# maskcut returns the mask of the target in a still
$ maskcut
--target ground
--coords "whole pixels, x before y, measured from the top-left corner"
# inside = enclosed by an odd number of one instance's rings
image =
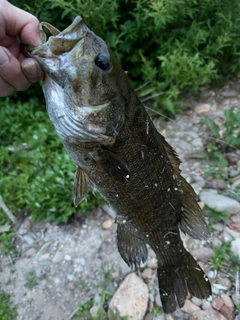
[[[68,224],[58,226],[47,223],[34,223],[26,216],[17,229],[14,237],[18,256],[13,259],[9,256],[1,255],[1,267],[0,280],[1,288],[10,293],[12,305],[16,307],[18,314],[17,320],[54,320],[81,319],[75,315],[78,303],[84,303],[93,298],[93,305],[100,305],[105,298],[112,295],[126,275],[131,271],[122,260],[117,250],[116,239],[116,226],[114,222],[114,214],[109,207],[105,206],[83,217],[76,217],[70,220]],[[186,96],[186,101],[189,107],[173,121],[161,122],[155,118],[155,125],[177,152],[182,162],[181,167],[183,176],[191,183],[198,195],[203,190],[213,189],[220,194],[224,194],[229,198],[235,198],[239,203],[240,199],[239,194],[234,194],[233,184],[240,185],[240,151],[236,149],[229,151],[227,155],[229,163],[229,180],[206,175],[206,168],[212,165],[210,158],[195,158],[195,154],[203,154],[206,142],[212,135],[204,123],[204,116],[208,116],[216,122],[221,128],[224,121],[224,110],[234,106],[236,112],[240,110],[240,81],[236,79],[223,88],[210,91],[204,89],[201,97]],[[224,294],[230,298],[230,309],[235,311],[231,315],[223,312],[208,301],[199,301],[199,299],[190,299],[183,309],[176,312],[168,319],[203,319],[197,317],[193,318],[193,312],[214,309],[214,318],[223,320],[240,319],[237,314],[236,305],[240,302],[235,296],[235,275],[214,270],[209,263],[209,258],[213,257],[213,247],[233,239],[240,239],[240,212],[235,211],[228,215],[225,225],[221,222],[214,222],[211,237],[208,241],[193,241],[187,237],[184,241],[187,247],[197,260],[208,275],[213,285],[213,300],[217,297],[226,298]],[[148,247],[149,253],[147,268],[142,268],[142,277],[148,285],[149,292],[148,313],[145,319],[164,319],[163,316],[155,317],[151,312],[160,307],[153,251]]]

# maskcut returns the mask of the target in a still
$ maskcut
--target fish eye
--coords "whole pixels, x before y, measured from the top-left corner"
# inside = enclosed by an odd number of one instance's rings
[[[95,59],[95,63],[100,69],[105,70],[109,69],[110,65],[110,60],[108,56],[104,54],[101,54],[101,53],[97,55]]]

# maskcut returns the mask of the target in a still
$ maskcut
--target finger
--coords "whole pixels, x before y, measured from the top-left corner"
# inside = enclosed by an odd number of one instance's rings
[[[13,87],[17,90],[22,91],[26,89],[30,86],[30,82],[25,75],[22,70],[20,62],[9,52],[6,48],[0,47],[0,75],[3,80],[11,86]]]
[[[3,79],[2,79],[0,75],[0,97],[6,97],[12,94],[15,90],[15,88],[8,83]]]
[[[43,78],[44,74],[44,73],[40,67],[40,66],[34,59],[30,58],[27,58],[23,60],[21,64],[22,68],[22,70],[24,74],[30,83],[34,83],[39,81]]]
[[[29,13],[16,7],[12,5],[7,1],[4,4],[4,10],[2,14],[5,21],[6,34],[14,37],[19,35],[20,39],[24,44],[39,45],[41,44],[40,36],[39,23],[38,19]]]

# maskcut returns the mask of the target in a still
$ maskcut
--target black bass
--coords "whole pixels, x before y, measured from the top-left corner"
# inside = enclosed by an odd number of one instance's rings
[[[51,31],[52,36],[40,46],[34,47],[26,46],[25,51],[27,55],[36,59],[46,73],[43,83],[43,88],[49,116],[58,135],[69,154],[77,165],[74,187],[74,205],[86,198],[87,188],[97,189],[102,196],[116,211],[118,249],[123,259],[129,266],[138,268],[147,258],[147,242],[151,247],[157,256],[159,288],[164,312],[169,313],[184,305],[188,293],[199,298],[208,298],[211,294],[210,282],[194,259],[183,246],[179,229],[196,239],[207,239],[208,233],[202,212],[196,200],[197,196],[192,188],[181,175],[179,167],[180,161],[172,148],[158,132],[128,81],[126,74],[109,51],[105,42],[86,27],[81,18],[77,17],[69,27],[61,32],[47,23],[41,23]]]

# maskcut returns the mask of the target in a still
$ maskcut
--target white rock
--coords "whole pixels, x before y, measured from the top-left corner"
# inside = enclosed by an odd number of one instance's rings
[[[25,241],[29,246],[32,245],[33,245],[34,241],[32,237],[28,235],[24,235],[23,238]]]
[[[184,311],[187,313],[192,314],[192,313],[197,311],[200,310],[201,310],[199,306],[195,305],[194,303],[189,300],[186,300],[184,305],[182,309]]]
[[[127,314],[129,320],[143,320],[147,308],[148,302],[148,290],[147,286],[135,273],[131,273],[126,277],[115,293],[108,307],[121,316],[126,316]]]
[[[221,212],[225,210],[232,214],[236,213],[240,211],[240,206],[239,202],[235,200],[219,194],[213,193],[213,192],[209,190],[207,191],[205,190],[200,193],[200,199],[209,207],[216,210],[216,211]]]
[[[240,258],[240,238],[238,238],[234,240],[231,242],[231,248],[232,252]]]
[[[54,263],[58,263],[63,260],[63,253],[58,251],[58,253],[57,251],[52,259],[53,264]]]
[[[194,108],[196,109],[194,109],[197,114],[206,113],[210,111],[210,106],[209,104],[205,104],[203,103],[198,105]]]
[[[67,253],[64,257],[64,258],[66,261],[70,261],[71,260],[71,256],[68,254]]]

